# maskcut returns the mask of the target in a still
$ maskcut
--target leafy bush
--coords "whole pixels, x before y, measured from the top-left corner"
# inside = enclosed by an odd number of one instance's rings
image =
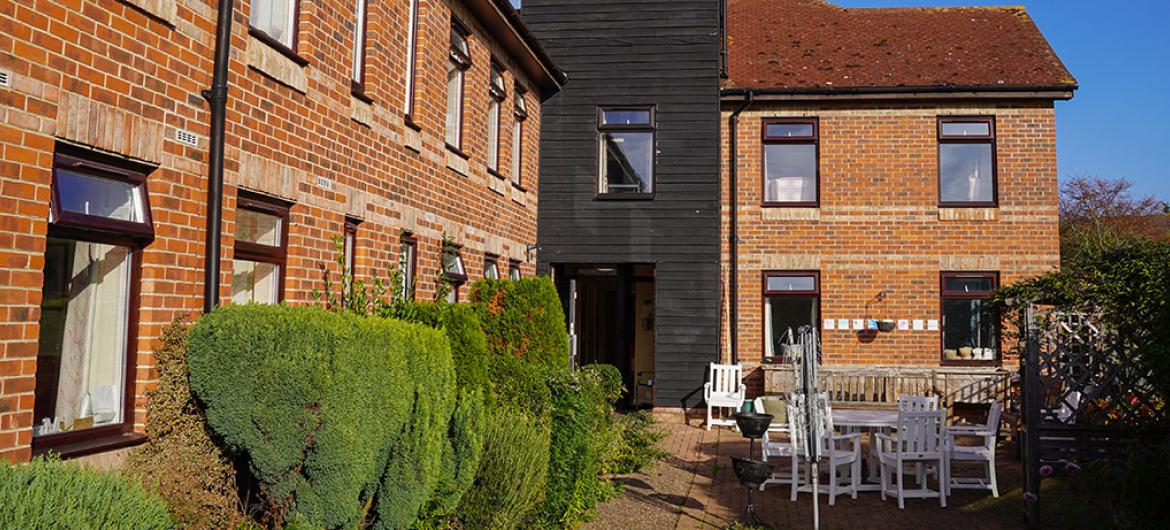
[[[192,397],[188,383],[186,330],[180,318],[163,330],[161,344],[154,352],[159,377],[157,388],[149,394],[146,428],[148,442],[131,452],[126,463],[126,473],[140,479],[146,487],[158,494],[165,500],[178,523],[183,527],[195,529],[236,527],[243,519],[236,487],[235,471],[229,458],[212,440],[201,409]]]
[[[535,363],[554,368],[563,368],[568,366],[568,340],[563,311],[556,289],[547,277],[530,277],[519,280],[479,280],[472,287],[471,298],[479,312],[489,349],[492,353],[501,356],[521,357]]]
[[[14,466],[0,463],[0,528],[15,529],[71,530],[76,529],[147,530],[176,528],[162,499],[145,491],[141,485],[115,474],[98,472],[78,465],[38,458],[26,465]]]
[[[487,383],[488,350],[486,337],[482,329],[478,312],[468,304],[457,304],[426,302],[403,302],[380,311],[378,315],[421,324],[444,331],[449,341],[459,388],[485,389]]]
[[[546,482],[550,439],[548,429],[527,415],[509,406],[499,408],[486,418],[484,452],[474,487],[464,496],[459,510],[466,528],[485,529],[511,529],[519,527],[541,502]]]
[[[595,505],[616,493],[615,487],[601,476],[603,464],[616,441],[612,403],[607,393],[621,395],[620,374],[615,390],[611,372],[605,368],[595,367],[574,372],[565,369],[549,371],[547,379],[553,401],[552,441],[550,447],[548,489],[540,514],[541,527],[574,527],[591,518]]]
[[[432,494],[439,477],[439,461],[454,405],[454,374],[447,339],[427,327],[390,320],[337,314],[316,309],[234,304],[205,315],[190,331],[190,388],[206,407],[207,422],[231,450],[245,456],[249,469],[258,481],[277,525],[286,513],[296,516],[298,523],[326,528],[355,527],[375,514],[374,528],[399,528],[411,524]]]
[[[650,465],[656,460],[665,457],[667,453],[657,446],[669,433],[657,427],[653,415],[645,410],[623,415],[617,422],[617,440],[603,468],[605,473],[614,474],[629,474],[638,472]]]

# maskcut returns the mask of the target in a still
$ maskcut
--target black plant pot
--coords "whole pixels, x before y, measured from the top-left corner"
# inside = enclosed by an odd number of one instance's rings
[[[736,423],[743,436],[750,439],[757,439],[762,438],[769,427],[773,418],[772,415],[753,412],[744,412],[735,414]]]
[[[878,323],[878,329],[882,332],[889,332],[895,329],[895,322],[888,320],[879,320]]]
[[[758,487],[771,476],[773,469],[773,464],[761,461],[736,457],[732,457],[734,473],[741,484],[754,489]]]

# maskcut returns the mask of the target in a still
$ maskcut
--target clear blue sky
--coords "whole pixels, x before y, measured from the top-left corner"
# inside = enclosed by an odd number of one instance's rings
[[[1128,178],[1138,195],[1153,195],[1164,201],[1170,201],[1170,0],[1127,0],[1114,2],[1097,0],[833,0],[836,4],[846,7],[891,7],[959,5],[1024,5],[1036,23],[1079,83],[1080,89],[1071,101],[1057,103],[1058,171],[1062,179],[1070,175],[1093,175],[1105,178]]]

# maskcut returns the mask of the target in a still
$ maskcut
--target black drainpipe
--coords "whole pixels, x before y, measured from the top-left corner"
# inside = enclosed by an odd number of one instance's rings
[[[739,114],[743,111],[753,102],[754,92],[749,88],[744,95],[743,103],[729,116],[729,153],[728,157],[729,171],[729,233],[728,237],[729,251],[729,284],[728,288],[729,298],[729,344],[732,364],[738,364],[738,302],[737,271],[738,267],[737,192],[737,135]]]
[[[219,298],[223,180],[226,106],[228,95],[228,73],[232,19],[234,12],[233,0],[218,0],[218,14],[212,85],[210,89],[202,92],[203,97],[210,103],[211,119],[209,141],[207,220],[207,230],[205,252],[204,311],[209,312],[219,305]]]

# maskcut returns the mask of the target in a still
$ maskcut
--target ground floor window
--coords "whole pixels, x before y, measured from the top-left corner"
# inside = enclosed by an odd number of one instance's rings
[[[442,265],[444,277],[449,287],[446,297],[446,301],[456,304],[459,300],[459,291],[462,286],[467,280],[466,269],[461,254],[461,247],[455,244],[445,243],[443,248]]]
[[[104,434],[116,434],[129,426],[127,411],[128,395],[134,384],[133,355],[137,293],[138,250],[154,237],[145,180],[150,167],[60,144],[54,160],[49,226],[45,250],[34,403],[34,447],[51,447]]]
[[[399,286],[401,299],[410,301],[414,299],[415,287],[415,281],[417,261],[417,240],[411,233],[404,233],[400,239],[400,245],[398,271],[400,284]]]
[[[819,331],[820,293],[819,272],[765,272],[763,276],[765,360],[776,361],[787,361],[799,343],[801,326],[811,326]]]
[[[509,279],[514,281],[516,280],[520,280],[522,276],[520,262],[514,260],[510,260],[509,265]]]
[[[238,304],[253,303],[278,304],[283,298],[283,278],[286,260],[288,205],[274,200],[241,192],[236,213],[236,236],[233,261],[232,302]]]
[[[986,311],[985,301],[998,286],[998,272],[944,272],[941,276],[942,357],[945,362],[977,361],[992,362],[999,360],[999,327],[996,319]]]
[[[491,254],[486,254],[484,264],[484,278],[489,279],[500,279],[498,264],[498,256]]]

